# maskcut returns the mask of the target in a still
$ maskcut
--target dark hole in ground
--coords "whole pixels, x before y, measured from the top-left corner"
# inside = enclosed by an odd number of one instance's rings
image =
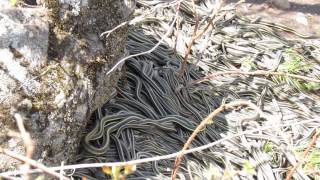
[[[24,0],[24,3],[28,5],[37,5],[37,1],[35,0]]]

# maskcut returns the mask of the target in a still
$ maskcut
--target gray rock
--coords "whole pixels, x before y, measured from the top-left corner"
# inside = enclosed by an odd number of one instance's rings
[[[48,19],[46,19],[42,9],[23,9],[9,8],[0,10],[0,63],[10,76],[20,84],[27,94],[36,93],[40,86],[40,84],[30,72],[32,71],[39,70],[46,65],[48,44],[49,26]]]
[[[289,1],[287,0],[270,0],[271,3],[276,7],[280,9],[289,9],[291,6]]]
[[[15,124],[12,113],[20,113],[23,117],[25,126],[30,133],[36,146],[34,154],[34,158],[43,162],[48,165],[59,165],[63,161],[68,163],[73,161],[81,138],[81,133],[85,127],[92,112],[110,98],[114,92],[114,88],[121,73],[120,71],[116,71],[107,76],[106,73],[115,62],[125,54],[124,44],[128,28],[125,26],[112,33],[107,39],[98,37],[103,32],[109,30],[130,18],[132,7],[128,7],[123,1],[103,0],[48,0],[43,2],[51,11],[42,7],[36,8],[8,8],[0,9],[0,107],[1,111],[0,123],[9,128]],[[6,136],[5,132],[0,132],[0,138]],[[2,169],[9,169],[12,165],[8,164]],[[4,138],[7,145],[10,138]]]

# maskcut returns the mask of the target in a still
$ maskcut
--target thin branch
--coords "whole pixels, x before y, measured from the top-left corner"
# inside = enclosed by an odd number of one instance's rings
[[[33,153],[34,148],[33,143],[31,139],[30,135],[26,130],[23,123],[23,120],[20,114],[19,113],[15,113],[14,116],[16,120],[18,128],[21,134],[21,136],[20,136],[23,140],[27,150],[26,157],[31,158]]]
[[[227,109],[228,109],[240,106],[248,106],[253,109],[257,111],[260,115],[265,117],[264,113],[255,105],[252,103],[248,101],[237,101],[239,102],[234,102],[226,104],[221,105],[218,109],[215,110],[206,117],[196,128],[188,139],[183,148],[181,152],[176,158],[174,166],[172,173],[171,179],[173,180],[175,179],[181,162],[183,157],[184,151],[187,150],[191,143],[195,138],[199,132],[203,129],[204,129],[207,124],[211,124],[213,120],[212,119],[217,115],[223,111]]]
[[[2,180],[1,178],[4,178],[6,180],[23,180],[25,179],[19,178],[17,178],[9,176],[2,176],[1,174],[0,178]]]
[[[207,149],[220,144],[225,141],[227,141],[237,137],[269,129],[291,126],[299,125],[312,122],[319,122],[320,124],[320,120],[319,118],[315,118],[315,119],[304,120],[299,122],[274,125],[266,126],[259,128],[251,130],[244,131],[221,139],[211,143],[201,146],[184,151],[181,151],[174,153],[166,155],[140,159],[123,162],[101,163],[80,164],[72,165],[68,165],[61,167],[61,166],[49,168],[52,171],[56,171],[74,169],[92,168],[96,168],[105,166],[109,167],[118,166],[123,166],[144,163],[156,161],[169,159],[174,158],[182,154],[184,155],[187,154],[193,153]],[[28,170],[30,171],[23,170],[15,171],[0,173],[0,176],[8,176],[17,175],[25,173],[35,173],[44,171],[40,169],[39,169],[36,169],[32,170]]]
[[[100,38],[102,38],[104,35],[106,39],[107,38],[108,38],[112,32],[113,32],[120,28],[133,22],[135,23],[140,21],[133,21],[135,20],[139,20],[137,19],[141,16],[137,17],[130,21],[127,21],[123,22],[112,29],[104,32],[100,34]]]
[[[202,31],[197,34],[198,27],[199,23],[198,15],[196,13],[195,5],[194,0],[193,1],[193,6],[196,22],[194,31],[191,39],[189,43],[188,44],[184,59],[179,73],[181,77],[185,71],[187,65],[188,59],[188,57],[191,51],[192,46],[197,39],[201,37],[209,28],[211,24],[212,27],[219,18],[215,18],[222,6],[222,0],[218,0],[215,8],[212,14],[212,17],[210,17],[208,22],[206,26]],[[222,17],[221,15],[220,17]]]
[[[62,170],[60,170],[59,176],[59,180],[63,180],[63,179],[64,175],[63,177],[64,171]],[[64,165],[64,161],[61,162],[61,167],[65,166]]]
[[[305,150],[302,157],[302,160],[300,161],[291,169],[286,178],[286,180],[290,180],[292,177],[296,169],[304,162],[306,158],[309,153],[314,147],[313,147],[320,135],[320,130],[318,129],[314,135],[311,141]]]
[[[39,168],[40,172],[42,171],[50,175],[54,176],[58,178],[60,178],[60,174],[51,169],[36,161],[25,156],[24,156],[17,154],[14,152],[6,149],[0,148],[0,153],[2,153],[20,161],[25,162],[36,168]],[[28,173],[28,171],[33,171],[31,170],[23,170],[21,174]],[[1,173],[0,176],[9,176],[11,175],[6,175]],[[62,178],[65,180],[69,180],[69,178],[65,177]]]
[[[105,34],[106,36],[107,39],[111,33],[116,30],[123,26],[128,25],[126,24],[132,25],[130,24],[134,24],[143,20],[145,16],[149,15],[148,14],[144,14],[144,15],[133,18],[132,20],[123,22],[114,28],[108,31],[106,31],[101,34],[100,33],[100,38],[104,36]],[[125,10],[129,13],[127,14],[132,14],[134,12],[136,5],[136,1],[129,1],[129,3],[126,3],[127,9]]]
[[[186,65],[187,67],[188,55],[190,54],[191,50],[191,48],[195,40],[195,38],[194,38],[197,34],[197,32],[199,28],[199,15],[198,17],[196,6],[194,0],[192,0],[193,13],[195,21],[194,31],[193,32],[192,37],[187,47],[187,49],[185,55],[184,60],[179,73],[181,78],[182,75],[183,77],[183,73],[185,72]]]
[[[176,55],[177,51],[177,48],[178,40],[180,32],[179,28],[180,28],[181,21],[182,20],[178,19],[177,18],[176,29],[175,43],[174,46],[173,51]]]
[[[153,8],[150,12],[136,17],[129,21],[126,21],[121,23],[115,27],[110,30],[104,32],[100,34],[100,37],[101,39],[104,35],[106,39],[107,38],[108,38],[112,32],[113,32],[122,27],[126,25],[135,25],[135,24],[143,21],[147,15],[149,15],[154,11],[156,10],[154,9]]]
[[[257,71],[250,72],[238,71],[222,71],[216,72],[212,74],[206,76],[198,80],[191,82],[190,85],[199,83],[210,80],[218,76],[222,76],[226,75],[231,76],[245,75],[256,76],[258,75],[267,76],[271,75],[276,76],[285,76],[303,80],[313,82],[320,83],[320,80],[313,78],[304,76],[281,72],[275,72],[259,70]]]
[[[111,32],[112,33],[118,29],[126,25],[134,25],[136,24],[144,21],[146,17],[154,12],[155,12],[158,7],[157,6],[153,8],[148,12],[146,14],[145,11],[142,15],[134,17],[134,18],[128,21],[125,21],[121,23],[115,27],[110,30],[104,32],[100,34],[100,38],[102,38],[104,35],[106,39],[107,38],[110,36]],[[182,1],[180,0],[178,3],[179,3]],[[171,6],[170,4],[169,6]],[[165,5],[164,7],[166,7]]]
[[[170,34],[177,20],[180,8],[180,6],[181,2],[179,1],[176,9],[177,9],[175,16],[173,21],[169,27],[169,28],[164,36],[162,36],[162,37],[154,47],[147,51],[131,55],[130,55],[119,60],[106,74],[107,75],[109,74],[120,67],[125,61],[131,58],[147,54],[151,53],[161,45],[166,37]]]
[[[26,157],[28,158],[32,158],[33,150],[34,150],[34,146],[29,133],[26,130],[23,123],[23,120],[20,114],[15,112],[14,117],[16,120],[18,128],[20,132],[21,136],[20,136],[24,142],[26,150]],[[27,169],[30,169],[30,164],[27,162],[25,162],[25,165]],[[28,174],[24,174],[25,179],[29,179],[29,178]]]
[[[309,175],[316,175],[320,177],[320,170],[314,170],[312,171],[307,171],[306,174]]]

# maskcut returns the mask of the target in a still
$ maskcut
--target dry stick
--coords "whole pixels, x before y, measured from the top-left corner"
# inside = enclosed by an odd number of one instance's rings
[[[176,28],[176,33],[175,40],[174,49],[173,50],[174,54],[177,54],[177,49],[176,51],[177,47],[178,41],[180,31],[179,30],[181,22],[181,20],[179,19],[177,19]]]
[[[304,162],[307,156],[313,147],[320,135],[320,130],[317,130],[308,146],[305,150],[303,154],[302,160],[300,161],[291,169],[286,178],[286,180],[290,180],[292,178],[293,174],[298,167]]]
[[[312,171],[309,171],[305,174],[310,175],[314,174],[320,176],[320,170],[316,170]]]
[[[38,162],[25,156],[24,156],[17,154],[14,152],[7,149],[0,148],[0,153],[2,153],[20,161],[25,162],[31,165],[32,166],[40,169],[44,172],[50,175],[54,176],[58,178],[60,178],[60,174]],[[62,178],[65,180],[69,180],[69,178],[65,177]],[[24,172],[28,172],[28,169],[27,171]]]
[[[31,158],[33,153],[34,148],[33,143],[31,139],[30,135],[26,130],[23,123],[23,120],[20,114],[19,113],[15,113],[14,116],[16,120],[18,128],[21,134],[21,136],[20,136],[23,140],[26,147],[26,157]]]
[[[190,55],[191,48],[195,40],[195,38],[194,38],[197,34],[197,33],[199,26],[199,15],[198,17],[196,6],[194,0],[192,0],[193,13],[195,20],[195,25],[191,40],[190,41],[187,47],[187,51],[186,49],[184,60],[179,73],[180,77],[182,77],[185,71],[187,63],[188,57],[189,53]]]
[[[208,30],[211,24],[213,26],[218,19],[215,18],[216,14],[220,11],[222,4],[222,0],[218,0],[216,7],[212,14],[212,15],[211,19],[210,17],[208,23],[204,29],[200,32],[197,35],[198,23],[198,17],[199,16],[195,15],[196,20],[195,29],[190,42],[189,43],[187,47],[186,53],[180,70],[179,75],[182,76],[185,71],[187,65],[188,59],[188,57],[191,51],[192,46],[196,40],[202,36]],[[193,2],[194,8],[195,10],[195,7],[194,0],[191,2]],[[196,13],[196,11],[193,12]]]
[[[223,0],[218,0],[217,8],[215,10],[212,14],[212,17],[209,18],[209,22],[205,28],[195,37],[195,40],[201,37],[202,37],[202,36],[209,28],[211,26],[213,27],[215,23],[227,14],[227,12],[222,13],[219,17],[215,18],[214,18],[218,13],[221,9],[223,4]],[[236,7],[240,4],[246,1],[244,0],[240,0],[233,6]]]
[[[26,150],[26,157],[28,158],[32,158],[33,150],[34,150],[34,146],[29,133],[26,130],[23,123],[23,120],[20,114],[15,112],[14,117],[16,120],[18,128],[20,132],[21,136],[20,136],[24,142]],[[25,162],[25,165],[27,169],[30,169],[30,164],[27,162]],[[29,178],[28,174],[24,174],[25,179],[29,179]]]
[[[267,76],[271,75],[280,76],[286,76],[294,78],[301,79],[307,81],[318,83],[320,83],[320,80],[313,78],[304,76],[281,72],[275,72],[259,70],[257,71],[250,72],[238,71],[220,71],[206,76],[198,80],[192,82],[188,85],[191,85],[207,81],[214,78],[218,76],[228,75],[229,76],[236,75],[234,76],[243,75],[260,75]]]
[[[181,22],[182,21],[178,18],[177,17],[176,26],[176,33],[177,33],[175,38],[175,42],[173,51],[176,55],[177,51],[176,50],[177,46],[177,42],[179,37],[179,29]],[[180,5],[182,4],[178,4],[177,10],[178,10],[180,9]]]
[[[17,178],[9,176],[4,176],[6,175],[2,176],[1,174],[0,179],[1,180],[3,179],[8,180],[19,180],[22,178]]]
[[[135,54],[127,56],[119,60],[106,74],[107,75],[114,71],[114,70],[118,69],[118,67],[122,65],[125,61],[131,58],[147,54],[151,53],[163,42],[164,38],[168,36],[173,28],[175,23],[176,23],[178,16],[180,8],[180,6],[181,2],[179,1],[176,9],[177,9],[174,19],[166,33],[158,42],[154,47],[150,49],[150,50]]]
[[[110,30],[104,32],[100,34],[100,38],[102,38],[104,35],[106,39],[107,38],[112,34],[110,33],[112,33],[118,29],[126,25],[133,25],[137,23],[142,22],[145,18],[145,17],[153,12],[153,8],[150,13],[144,14],[136,17],[129,21],[125,21],[115,27]]]
[[[106,39],[107,38],[108,38],[112,32],[113,32],[122,27],[126,25],[135,25],[137,23],[142,22],[145,18],[147,16],[151,14],[153,13],[151,12],[153,12],[158,8],[154,8],[152,9],[151,9],[149,13],[144,14],[133,18],[132,20],[126,21],[123,22],[118,25],[110,30],[105,31],[99,35],[101,39],[104,35]],[[179,3],[183,0],[179,0],[178,3]],[[133,7],[129,8],[131,9],[135,8]]]
[[[260,115],[265,116],[263,112],[255,105],[252,103],[248,101],[236,101],[238,102],[233,102],[226,104],[221,105],[218,109],[215,110],[206,117],[196,128],[188,139],[183,148],[181,152],[176,158],[174,166],[172,173],[171,179],[174,180],[175,180],[179,167],[183,157],[183,153],[186,149],[187,150],[191,143],[197,135],[202,129],[204,129],[207,124],[211,124],[213,120],[211,119],[221,112],[227,109],[240,106],[248,106],[253,109],[257,111]]]
[[[60,170],[59,175],[59,180],[62,180],[63,178],[64,171],[62,170]],[[65,166],[64,165],[64,161],[61,162],[61,167]]]
[[[166,155],[152,157],[134,160],[123,162],[99,163],[82,164],[70,165],[54,167],[48,168],[53,171],[67,170],[71,169],[76,170],[74,169],[91,168],[96,168],[105,166],[109,167],[118,166],[122,167],[124,166],[150,162],[169,159],[176,157],[179,155],[184,154],[188,154],[198,152],[212,147],[222,143],[222,142],[230,140],[237,137],[269,129],[283,127],[299,125],[312,122],[319,122],[320,124],[320,120],[319,118],[315,118],[313,119],[303,120],[299,122],[291,123],[287,123],[267,126],[261,127],[256,129],[243,131],[233,135],[228,136],[214,142],[205,145],[182,151]],[[17,175],[25,173],[36,173],[44,171],[40,169],[34,169],[32,170],[23,170],[0,173],[0,176],[8,176]]]

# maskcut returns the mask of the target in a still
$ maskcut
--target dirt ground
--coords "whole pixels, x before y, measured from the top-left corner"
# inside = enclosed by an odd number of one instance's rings
[[[245,2],[238,6],[237,10],[242,14],[251,17],[262,17],[266,20],[271,22],[280,23],[286,25],[291,28],[295,29],[297,31],[302,34],[316,36],[320,38],[320,0],[289,0],[290,4],[290,9],[279,9],[273,5],[267,0],[246,0]],[[233,3],[239,0],[227,0],[226,3]]]

